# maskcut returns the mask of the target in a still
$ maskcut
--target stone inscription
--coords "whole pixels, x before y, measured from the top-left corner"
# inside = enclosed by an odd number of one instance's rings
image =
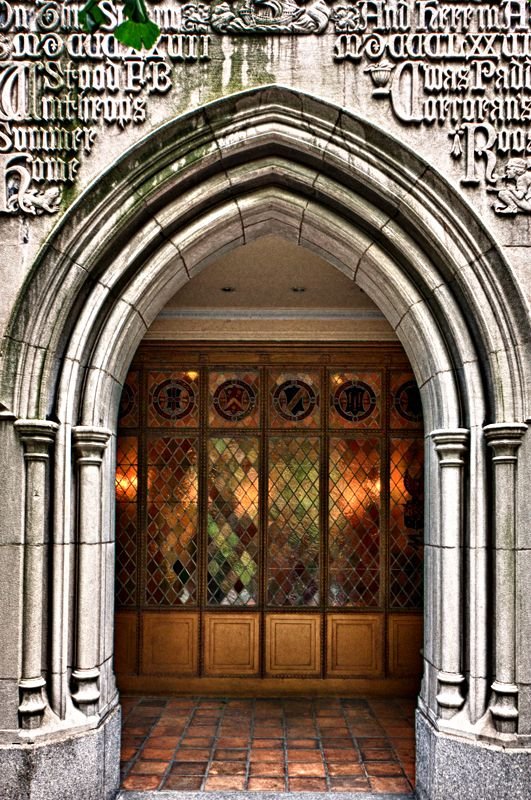
[[[99,33],[87,34],[78,21],[83,2],[43,0],[0,0],[0,213],[46,214],[59,211],[65,187],[74,183],[83,159],[90,155],[95,141],[113,128],[119,130],[145,123],[151,100],[179,91],[184,70],[204,62],[208,69],[221,68],[208,62],[223,37],[326,36],[330,43],[330,60],[336,65],[339,83],[345,70],[351,70],[376,103],[386,103],[398,124],[425,129],[425,136],[434,138],[438,129],[445,135],[449,154],[461,166],[463,187],[479,187],[492,194],[492,212],[507,216],[531,213],[531,7],[528,0],[485,1],[479,0],[273,0],[213,0],[209,2],[158,0],[148,3],[151,16],[161,29],[161,37],[151,52],[136,52],[119,44],[111,32],[122,20],[120,6],[109,0],[101,5],[108,21]]]

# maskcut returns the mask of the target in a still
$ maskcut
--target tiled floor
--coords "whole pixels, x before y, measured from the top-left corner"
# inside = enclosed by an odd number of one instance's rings
[[[314,791],[408,793],[414,785],[414,700],[399,698],[334,699],[324,698],[298,698],[264,699],[123,697],[122,788],[132,790],[181,790]]]

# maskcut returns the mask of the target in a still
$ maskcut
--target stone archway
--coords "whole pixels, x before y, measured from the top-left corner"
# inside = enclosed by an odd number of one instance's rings
[[[466,797],[483,797],[477,777],[479,763],[490,787],[501,755],[486,743],[501,741],[516,748],[529,723],[518,704],[515,600],[518,588],[515,572],[517,451],[525,432],[526,344],[530,337],[523,302],[495,245],[458,196],[424,162],[373,126],[325,102],[281,87],[265,87],[219,101],[164,126],[129,153],[74,204],[37,259],[12,319],[4,347],[1,397],[7,457],[21,471],[24,451],[26,494],[24,576],[19,684],[9,701],[21,724],[13,771],[5,776],[15,786],[23,763],[32,766],[34,784],[12,796],[25,797],[55,778],[42,754],[58,752],[62,797],[112,796],[117,787],[117,697],[112,670],[113,544],[111,498],[115,421],[122,382],[141,337],[160,308],[187,280],[224,251],[272,231],[315,251],[350,277],[380,306],[406,349],[423,396],[427,435],[427,585],[423,683],[418,712],[419,792],[422,797],[438,796],[453,779],[439,766],[450,751],[458,754],[460,787],[474,783]],[[492,647],[486,606],[491,558],[497,575],[493,603],[496,647]],[[487,512],[489,487],[494,490],[495,548],[491,549]],[[45,594],[40,578],[51,563],[51,589]],[[485,440],[495,453],[491,479],[488,473]],[[39,653],[49,647],[44,679]],[[78,758],[65,768],[59,758]],[[46,512],[46,497],[51,498],[52,518]],[[43,620],[50,617],[45,641]]]

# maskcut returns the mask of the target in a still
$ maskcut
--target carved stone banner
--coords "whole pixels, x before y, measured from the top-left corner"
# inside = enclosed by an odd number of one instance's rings
[[[186,69],[201,63],[205,72],[223,69],[223,41],[228,38],[258,43],[269,37],[279,37],[279,47],[289,47],[288,38],[319,36],[330,42],[330,60],[321,67],[336,70],[338,86],[353,72],[356,81],[365,83],[373,104],[385,104],[401,127],[425,128],[427,138],[439,130],[447,131],[449,155],[462,167],[461,184],[466,187],[480,187],[492,195],[491,210],[502,218],[531,213],[531,29],[529,0],[477,0],[403,0],[213,0],[209,3],[174,0],[151,0],[149,13],[161,29],[161,37],[152,51],[139,53],[119,45],[111,32],[122,20],[121,6],[109,0],[102,6],[108,22],[99,33],[87,34],[78,22],[83,2],[45,0],[0,1],[0,214],[54,214],[61,208],[66,188],[74,184],[82,163],[106,129],[140,126],[148,119],[149,104],[158,97],[181,95]]]

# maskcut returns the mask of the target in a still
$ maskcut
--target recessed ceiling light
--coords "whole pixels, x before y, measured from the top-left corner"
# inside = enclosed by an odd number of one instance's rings
[[[302,293],[306,291],[306,288],[304,287],[291,287],[291,291],[297,293]]]
[[[235,287],[230,286],[226,286],[221,288],[221,291],[228,293],[234,292],[236,291]]]

